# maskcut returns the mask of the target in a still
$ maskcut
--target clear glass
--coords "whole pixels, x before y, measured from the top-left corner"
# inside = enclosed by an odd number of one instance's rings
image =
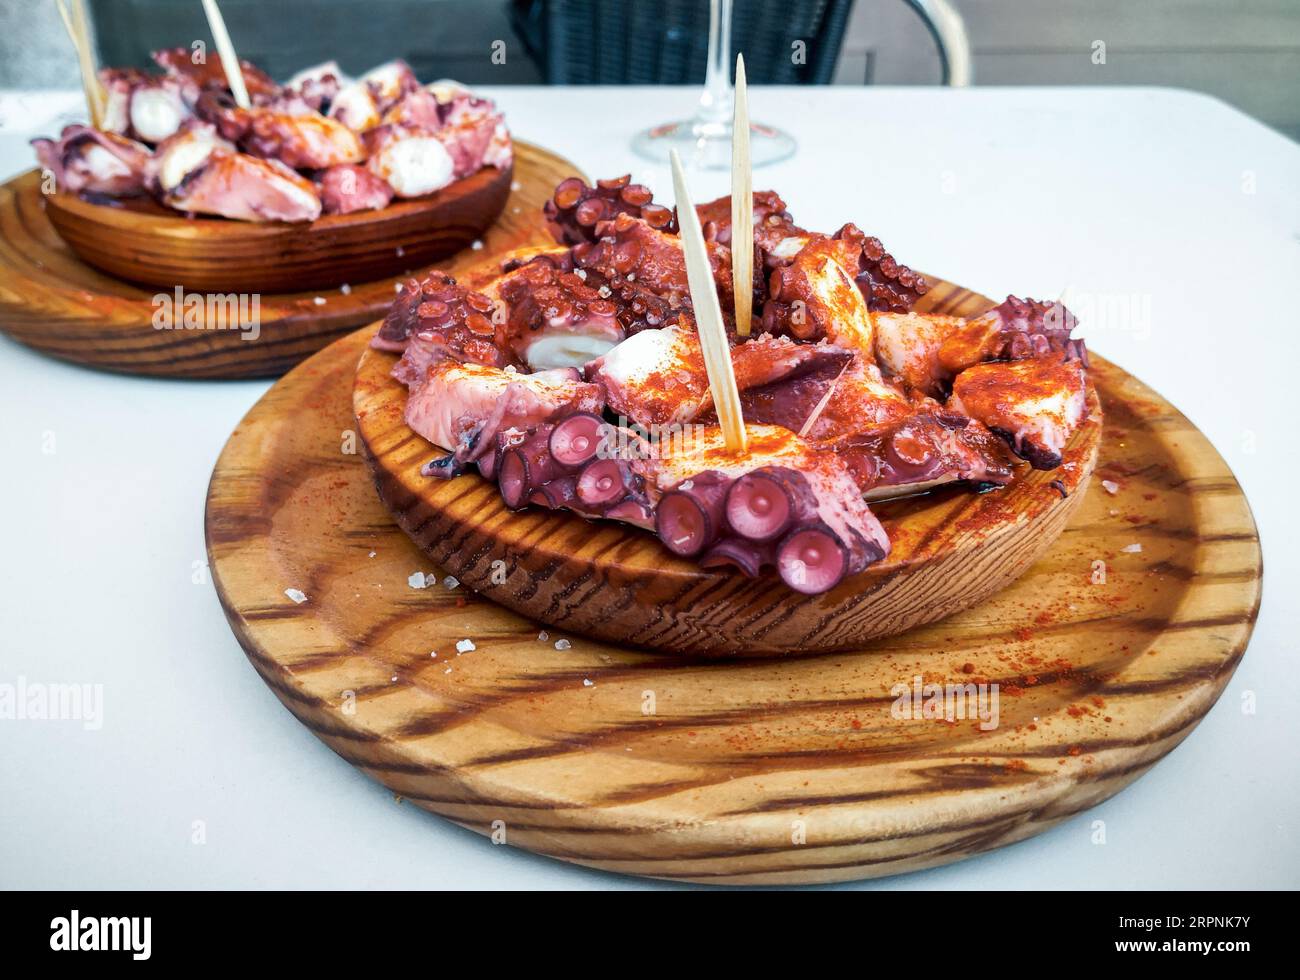
[[[730,65],[732,0],[710,0],[710,26],[705,86],[694,118],[659,125],[643,131],[633,138],[633,148],[639,155],[657,162],[667,162],[672,149],[676,149],[687,168],[730,169],[733,113],[733,96]],[[777,128],[751,121],[751,166],[755,168],[790,157],[797,148],[794,139]]]

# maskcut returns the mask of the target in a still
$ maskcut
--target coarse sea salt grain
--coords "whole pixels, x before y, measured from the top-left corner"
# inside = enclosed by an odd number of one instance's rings
[[[447,589],[452,590],[456,589],[460,583],[454,576],[448,575],[443,580],[443,584]]]
[[[541,642],[547,642],[549,639],[549,634],[545,631],[541,631],[538,636],[538,640]]]
[[[458,641],[456,645],[456,649],[460,653],[470,652],[476,649],[475,645],[470,639],[466,638]]]
[[[431,651],[429,655],[430,657],[436,659],[438,655],[438,654],[436,650],[435,651]]]
[[[1103,487],[1109,494],[1114,495],[1118,493],[1120,489],[1118,484],[1109,480],[1102,480],[1101,482]]]
[[[317,296],[313,298],[313,303],[318,306],[326,305],[326,299],[321,296]]]
[[[284,594],[296,604],[301,604],[307,600],[307,596],[301,590],[294,588],[289,588],[285,590]]]
[[[1140,553],[1144,550],[1140,543],[1133,543],[1122,548],[1121,551],[1125,553]]]
[[[340,286],[340,292],[344,295],[350,295],[352,290],[350,284],[345,283]]]
[[[480,240],[476,240],[471,243],[471,248],[476,251],[484,249],[484,243]]]
[[[583,683],[584,687],[589,687],[594,686],[594,682],[589,679],[584,678]]]
[[[411,574],[407,580],[409,586],[414,589],[424,589],[429,584],[423,572],[418,571]]]
[[[556,650],[560,650],[561,651],[570,649],[572,645],[568,639],[562,638],[555,642],[554,646]]]
[[[400,245],[395,248],[395,253],[396,257],[404,257],[405,253],[404,248]]]

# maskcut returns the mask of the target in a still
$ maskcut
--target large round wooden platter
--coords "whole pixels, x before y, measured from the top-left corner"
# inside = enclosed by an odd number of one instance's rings
[[[350,387],[369,332],[361,331],[321,352],[272,388],[239,425],[216,465],[209,493],[206,532],[214,580],[232,628],[256,670],[285,705],[338,754],[406,799],[498,841],[604,870],[682,880],[737,884],[826,882],[892,874],[942,864],[1029,837],[1113,795],[1178,745],[1220,695],[1246,648],[1260,597],[1261,551],[1249,507],[1223,460],[1187,420],[1145,385],[1098,358],[1093,371],[1106,420],[1094,476],[1056,544],[1013,584],[974,608],[927,626],[836,654],[705,661],[593,641],[531,622],[461,585],[451,589],[381,504],[356,445]],[[973,710],[933,716],[932,688],[912,713],[897,693],[918,684],[985,686],[986,731]],[[423,589],[408,583],[416,571],[433,581]]]
[[[666,551],[655,536],[612,523],[594,524],[572,513],[533,508],[514,514],[505,507],[495,485],[474,474],[446,482],[420,475],[422,465],[442,452],[404,425],[407,387],[390,377],[396,355],[370,350],[363,355],[355,377],[354,404],[357,429],[380,495],[399,523],[431,560],[486,596],[530,618],[586,636],[670,652],[720,656],[751,656],[843,650],[932,621],[974,605],[1009,585],[1051,546],[1083,499],[1101,443],[1102,413],[1093,390],[1091,416],[1066,447],[1064,466],[1051,472],[1023,470],[1011,486],[982,496],[957,488],[876,508],[892,544],[891,555],[827,593],[809,596],[788,589],[774,573],[753,579],[727,571],[707,571]],[[957,315],[981,314],[992,302],[947,283],[938,283],[925,298],[924,309]]]
[[[400,273],[427,265],[398,231],[379,224],[362,225],[361,244],[337,255],[326,248],[314,253],[329,269],[337,288],[292,287],[292,291],[257,293],[257,330],[231,328],[227,305],[208,299],[219,295],[182,274],[165,288],[135,285],[104,273],[83,262],[54,227],[53,217],[70,237],[86,233],[66,224],[69,208],[90,209],[103,220],[133,221],[141,215],[41,193],[39,172],[33,171],[0,186],[0,330],[29,346],[56,357],[104,369],[144,375],[196,378],[237,378],[277,376],[337,338],[384,315],[404,274],[367,282],[365,267],[346,272],[353,260],[381,247],[366,238],[372,231],[384,239],[384,261],[402,251]],[[470,225],[446,229],[462,244],[483,243],[437,263],[454,273],[480,262],[484,255],[551,241],[538,215],[560,179],[582,172],[565,159],[536,146],[516,141],[514,175],[493,192],[510,193],[496,221],[483,234],[464,234]],[[191,251],[176,250],[176,261],[240,262],[250,254],[225,244],[209,248],[199,236],[219,232],[237,237],[262,234],[302,236],[303,227],[165,218],[188,229]],[[176,313],[174,328],[155,328],[158,311],[163,306]],[[130,264],[146,254],[142,246],[124,246],[120,261]],[[423,214],[413,241],[444,233],[421,223],[432,219]],[[425,202],[396,206],[395,214],[420,215]],[[251,286],[232,290],[245,298],[245,314],[252,311]],[[197,308],[202,299],[202,311],[187,322],[185,303]],[[176,283],[181,283],[182,304],[175,302]],[[155,257],[168,257],[171,244]],[[495,180],[486,171],[476,179]],[[344,267],[334,260],[346,255]]]

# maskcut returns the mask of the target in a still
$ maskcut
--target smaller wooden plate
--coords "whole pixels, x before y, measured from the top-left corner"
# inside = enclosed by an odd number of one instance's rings
[[[183,217],[152,202],[123,206],[92,203],[68,193],[49,195],[46,212],[56,230],[83,261],[123,280],[170,289],[179,284],[188,290],[219,292],[273,292],[336,287],[343,283],[370,281],[436,262],[469,246],[497,219],[505,205],[513,177],[513,166],[505,171],[487,167],[425,198],[395,202],[383,210],[324,216],[311,223],[233,221],[215,217]]]
[[[96,222],[122,223],[122,256],[104,255],[101,263],[123,262],[124,274],[140,262],[170,261],[158,238],[147,238],[139,248],[128,242],[142,215],[41,193],[39,171],[31,171],[0,186],[0,329],[15,339],[46,354],[102,369],[154,376],[197,378],[241,378],[277,376],[335,339],[384,315],[392,302],[396,284],[409,271],[417,274],[432,261],[412,243],[440,234],[455,235],[459,248],[481,237],[482,250],[467,249],[437,263],[454,275],[497,252],[552,242],[539,215],[559,180],[583,173],[569,161],[539,147],[516,140],[513,184],[508,177],[491,191],[509,195],[494,224],[475,235],[462,228],[424,229],[426,201],[399,205],[379,214],[419,225],[409,240],[385,224],[347,228],[359,244],[348,250],[317,256],[337,273],[347,266],[334,283],[348,288],[310,289],[305,280],[259,296],[260,330],[255,340],[247,332],[225,329],[205,318],[194,329],[156,329],[154,325],[156,286],[139,286],[100,271],[77,255],[78,235],[89,233],[94,248],[94,226],[72,216],[72,210],[92,212]],[[230,242],[217,248],[211,235],[288,237],[287,250],[307,230],[307,226],[264,226],[217,220],[189,220],[170,216],[166,220],[176,227],[176,261],[197,254],[214,269],[223,269],[248,258]],[[374,262],[395,262],[387,278],[373,279]],[[370,257],[362,233],[386,237]],[[184,290],[204,296],[210,289],[186,278]],[[310,228],[366,217],[355,215],[322,219]],[[179,279],[173,277],[162,291],[170,295]],[[218,227],[199,236],[198,227]]]
[[[432,560],[487,597],[542,623],[609,641],[680,654],[746,656],[828,652],[859,647],[868,640],[893,635],[973,606],[1008,586],[1052,545],[1084,497],[1101,442],[1102,412],[1096,391],[1090,389],[1090,417],[1066,446],[1064,466],[1049,472],[1022,468],[1010,486],[981,496],[958,487],[874,507],[892,543],[891,555],[824,594],[807,596],[790,589],[773,573],[750,579],[733,571],[709,571],[670,554],[651,533],[610,522],[590,522],[577,515],[531,507],[517,513],[507,510],[495,484],[471,474],[447,482],[420,475],[421,466],[441,452],[402,421],[408,390],[389,376],[396,356],[367,349],[358,366],[353,398],[358,432],[380,495],[397,522]],[[926,311],[971,317],[991,308],[993,301],[937,279],[921,308]]]

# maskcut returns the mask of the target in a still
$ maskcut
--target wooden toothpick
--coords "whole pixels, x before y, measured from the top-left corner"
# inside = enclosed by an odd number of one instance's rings
[[[689,195],[681,162],[676,150],[671,150],[671,156],[677,213],[695,319],[713,399],[726,446],[732,452],[746,452],[748,447],[742,411],[727,338],[710,263],[699,219]]]
[[[752,177],[750,149],[750,130],[747,100],[747,89],[743,55],[738,54],[735,73],[732,154],[732,177],[731,210],[732,224],[731,253],[735,307],[736,332],[738,336],[745,337],[750,335],[752,315],[753,236]]]
[[[227,80],[237,105],[245,109],[251,108],[251,103],[248,95],[238,57],[232,43],[216,0],[201,0],[213,35]]]
[[[808,434],[829,403],[841,379],[854,361],[850,359],[836,376],[812,411],[806,419],[798,434],[799,438],[805,438]]]
[[[97,75],[95,54],[89,38],[88,22],[82,0],[74,0],[71,14],[63,0],[56,0],[56,6],[77,55],[89,119],[92,126],[97,128],[102,125],[106,108],[106,97]]]

